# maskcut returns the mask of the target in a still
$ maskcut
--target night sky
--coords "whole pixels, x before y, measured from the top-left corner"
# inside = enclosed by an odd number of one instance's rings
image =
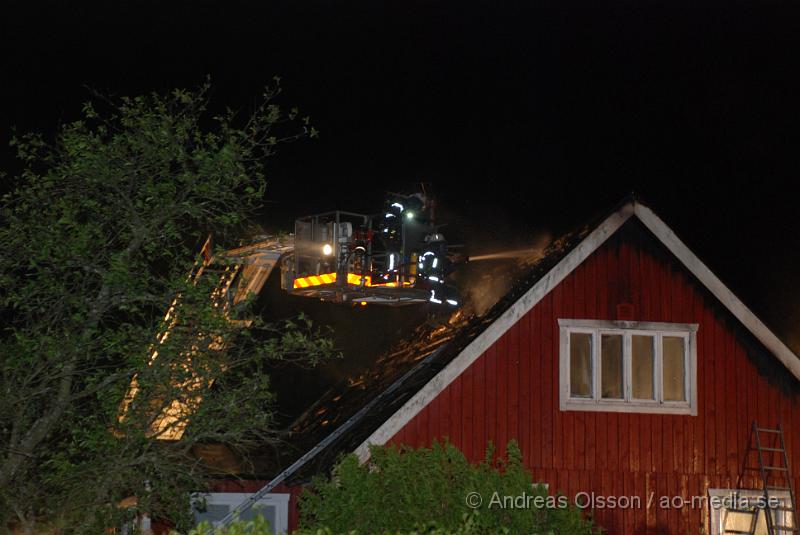
[[[89,86],[115,96],[196,85],[211,75],[216,105],[246,109],[275,74],[283,78],[285,105],[300,105],[321,132],[321,138],[289,146],[274,160],[263,223],[270,228],[287,228],[295,216],[325,210],[378,211],[386,191],[411,190],[421,181],[429,182],[449,226],[443,229],[478,253],[527,242],[543,231],[557,234],[610,208],[627,193],[636,190],[715,272],[796,349],[800,351],[799,227],[796,190],[800,133],[800,5],[793,1],[701,2],[616,1],[612,2],[531,1],[522,3],[307,1],[146,2],[66,3],[8,2],[0,18],[0,89],[0,169],[16,170],[7,145],[11,125],[52,135],[58,124],[76,118]]]

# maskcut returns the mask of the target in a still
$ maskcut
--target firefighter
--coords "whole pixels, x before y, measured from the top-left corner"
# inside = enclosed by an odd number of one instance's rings
[[[421,193],[408,196],[393,195],[387,200],[384,212],[378,226],[378,233],[384,245],[385,255],[382,263],[376,271],[380,279],[385,282],[395,282],[401,274],[401,268],[410,261],[409,255],[411,251],[416,249],[416,245],[421,239],[424,232],[418,230],[422,227],[424,211],[427,205],[426,198]]]
[[[389,201],[378,227],[378,235],[384,246],[385,255],[382,264],[378,270],[378,276],[385,282],[395,282],[401,262],[401,255],[403,236],[403,227],[404,207],[402,203]]]
[[[424,240],[424,246],[418,258],[417,275],[420,280],[419,286],[428,288],[431,292],[429,300],[437,305],[445,302],[453,306],[457,306],[459,301],[453,290],[445,284],[445,276],[447,272],[447,247],[445,239],[441,233],[436,232],[426,236]]]

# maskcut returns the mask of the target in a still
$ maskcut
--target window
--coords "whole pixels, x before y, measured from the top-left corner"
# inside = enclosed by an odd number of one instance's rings
[[[764,506],[767,502],[762,490],[751,489],[709,489],[710,535],[721,535],[727,533],[751,533],[755,535],[769,535],[767,525]],[[770,506],[775,507],[789,507],[790,501],[789,493],[785,491],[770,491]],[[792,515],[785,511],[773,509],[770,514],[773,515],[773,525],[792,527]]]
[[[197,524],[206,520],[214,526],[220,521],[235,507],[252,495],[249,493],[211,493],[195,497],[196,504],[193,511]],[[257,515],[262,516],[268,521],[274,534],[279,535],[288,531],[288,510],[289,494],[276,494],[269,494],[261,499],[251,508],[240,515],[239,520],[251,520]]]
[[[559,319],[560,333],[560,397],[562,410],[573,410],[697,414],[696,397],[696,340],[697,324],[683,324],[643,322]]]

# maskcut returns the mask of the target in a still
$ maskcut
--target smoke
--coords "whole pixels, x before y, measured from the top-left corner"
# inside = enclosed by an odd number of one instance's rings
[[[466,265],[459,267],[450,279],[458,288],[462,296],[462,313],[466,315],[473,314],[480,316],[486,312],[510,290],[515,281],[543,256],[545,250],[553,239],[548,232],[540,232],[533,236],[528,244],[517,243],[503,246],[503,248],[476,248],[481,253],[470,256],[470,260]]]

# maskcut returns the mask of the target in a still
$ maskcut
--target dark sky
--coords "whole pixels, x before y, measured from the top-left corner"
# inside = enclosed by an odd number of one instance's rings
[[[610,2],[462,2],[289,1],[45,3],[6,2],[0,15],[0,164],[14,170],[6,145],[10,126],[52,134],[57,124],[75,118],[89,86],[116,96],[197,84],[211,74],[218,106],[247,107],[274,75],[282,76],[286,104],[299,104],[321,131],[320,139],[286,148],[273,164],[266,225],[287,225],[295,215],[334,208],[376,212],[385,191],[408,189],[420,181],[431,182],[453,233],[476,249],[490,250],[493,243],[523,242],[541,230],[557,233],[608,208],[632,189],[640,193],[707,263],[783,336],[800,349],[799,230],[796,189],[800,134],[800,8],[796,1],[692,2],[616,1]]]

